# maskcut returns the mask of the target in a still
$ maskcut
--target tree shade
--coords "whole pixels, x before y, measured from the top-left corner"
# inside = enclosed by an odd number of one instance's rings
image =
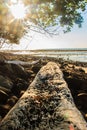
[[[62,30],[64,33],[70,31],[74,24],[76,24],[80,27],[81,27],[83,20],[83,18],[81,14],[82,11],[85,11],[87,3],[87,0],[1,0],[0,3],[0,44],[3,44],[3,41],[6,40],[11,43],[19,43],[19,41],[29,30],[33,30],[42,33],[46,32],[52,34],[58,34],[59,28],[62,28]],[[24,16],[23,18],[21,17],[19,18],[14,16],[12,13],[11,7],[19,3],[24,5],[26,11]],[[19,11],[18,12],[19,14]],[[20,17],[20,14],[19,15]]]

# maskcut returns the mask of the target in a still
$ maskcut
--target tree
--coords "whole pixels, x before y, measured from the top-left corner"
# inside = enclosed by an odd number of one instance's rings
[[[82,11],[85,11],[87,3],[87,0],[9,0],[1,0],[0,3],[0,38],[2,39],[9,40],[10,43],[19,43],[19,40],[30,30],[39,31],[40,33],[44,33],[45,31],[48,33],[53,34],[57,34],[60,26],[62,28],[63,32],[67,32],[70,31],[74,24],[76,24],[80,27],[81,27],[83,20],[83,18],[81,14]],[[13,13],[12,12],[12,8],[20,2],[23,6],[25,8],[23,8],[25,12],[21,11],[24,13],[25,13],[23,17],[15,17]],[[15,13],[16,15],[17,13],[17,12]],[[20,10],[17,11],[19,12]]]

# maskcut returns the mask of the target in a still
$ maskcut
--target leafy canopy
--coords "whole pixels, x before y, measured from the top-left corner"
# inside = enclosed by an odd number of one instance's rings
[[[43,31],[45,31],[49,33],[56,34],[58,33],[59,27],[62,27],[63,31],[66,32],[70,31],[74,24],[75,22],[80,28],[83,21],[83,17],[81,15],[81,11],[85,11],[87,3],[87,0],[0,0],[0,40],[4,39],[9,40],[10,43],[19,43],[19,40],[30,30],[39,31],[43,33]],[[26,16],[21,19],[18,19],[14,17],[10,9],[12,9],[9,7],[13,6],[19,2],[22,3],[26,9],[25,15]]]

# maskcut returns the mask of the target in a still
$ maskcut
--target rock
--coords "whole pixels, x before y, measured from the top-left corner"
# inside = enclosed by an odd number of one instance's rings
[[[14,73],[14,75],[16,75],[18,77],[25,79],[27,78],[27,73],[22,66],[14,64],[11,64],[12,69]]]
[[[11,105],[9,106],[14,106],[18,99],[16,96],[14,96],[10,97],[7,101],[7,104]]]
[[[77,103],[79,107],[80,105],[80,110],[82,108],[86,113],[87,109],[87,93],[79,93],[77,96]]]
[[[79,71],[85,73],[85,70],[81,67],[80,66]]]
[[[34,72],[31,76],[31,78],[35,78],[36,74]]]
[[[70,68],[74,68],[75,66],[72,64],[68,64],[69,69]]]
[[[86,67],[82,67],[80,66],[74,65],[75,67],[74,68],[70,68],[70,66],[68,69],[64,68],[66,69],[62,69],[64,75],[64,79],[65,79],[67,83],[69,88],[70,88],[72,94],[76,105],[79,109],[81,112],[82,113],[86,113],[82,115],[85,115],[87,112],[87,106],[85,102],[87,102],[87,96],[85,95],[78,95],[82,93],[87,93],[87,78]]]
[[[9,96],[7,93],[2,90],[0,90],[0,104],[6,102]]]
[[[45,66],[41,68],[34,80],[31,84],[27,90],[19,100],[16,104],[5,117],[0,124],[0,130],[24,130],[67,130],[71,129],[74,130],[85,130],[87,129],[87,125],[83,117],[75,105],[69,89],[66,83],[63,78],[63,75],[56,63],[50,62]]]
[[[20,91],[25,90],[28,88],[28,82],[27,82],[23,79],[19,78],[16,78],[14,82],[14,85],[12,89],[12,93],[16,94],[14,95],[19,95],[20,93]]]
[[[10,77],[11,76],[12,78],[13,74],[12,71],[13,73],[13,71],[11,67],[11,64],[4,63],[3,66],[0,64],[0,74],[4,76]]]
[[[20,98],[24,93],[25,91],[22,90],[20,93]]]
[[[11,90],[13,86],[13,84],[11,80],[7,77],[5,77],[1,75],[0,76],[0,86],[1,86],[9,90]]]
[[[8,112],[11,108],[8,104],[4,105],[0,105],[0,116],[3,118]]]
[[[6,88],[2,86],[0,86],[0,90],[1,90],[7,93],[8,94],[12,93],[11,92],[11,89]]]
[[[28,77],[31,77],[32,73],[33,74],[35,73],[31,70],[27,69]]]
[[[41,66],[41,62],[39,63],[38,63],[32,66],[32,70],[35,74],[36,73],[40,70]]]
[[[25,79],[28,77],[27,73],[22,66],[10,63],[4,63],[2,67],[2,65],[0,65],[0,74],[4,76],[6,76],[11,79],[13,80],[14,79],[17,77],[19,77]]]
[[[87,120],[87,114],[86,112],[85,116],[86,122]]]

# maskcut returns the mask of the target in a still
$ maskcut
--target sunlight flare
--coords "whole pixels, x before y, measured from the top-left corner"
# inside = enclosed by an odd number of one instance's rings
[[[12,3],[17,3],[18,0],[11,0]]]
[[[13,4],[10,6],[10,10],[15,19],[24,19],[26,15],[26,8],[22,2],[18,2],[18,3]]]

